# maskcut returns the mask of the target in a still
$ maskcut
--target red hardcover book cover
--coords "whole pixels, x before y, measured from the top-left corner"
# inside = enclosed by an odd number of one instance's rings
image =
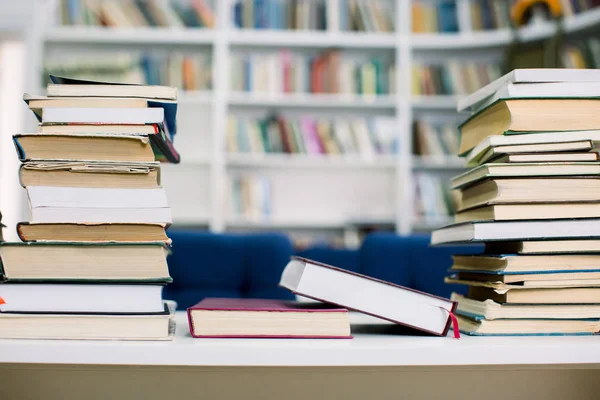
[[[194,324],[201,323],[194,316],[194,311],[214,311],[218,312],[239,311],[253,313],[267,313],[275,317],[280,313],[328,313],[343,314],[347,317],[348,313],[347,309],[326,304],[316,303],[305,303],[299,302],[268,299],[224,298],[206,298],[194,306],[187,309],[188,318],[190,333],[194,338],[325,338],[329,339],[342,338],[351,338],[349,322],[348,321],[347,334],[341,335],[307,335],[305,334],[299,335],[291,333],[287,334],[203,334],[198,332]],[[247,324],[256,324],[259,322],[248,319]]]

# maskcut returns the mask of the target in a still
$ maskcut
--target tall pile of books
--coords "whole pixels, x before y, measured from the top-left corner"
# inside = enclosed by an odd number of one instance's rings
[[[600,331],[600,165],[599,161],[600,121],[600,70],[545,69],[540,70],[516,70],[474,93],[459,104],[459,111],[471,111],[472,115],[461,125],[461,154],[473,168],[452,180],[452,185],[460,194],[456,224],[434,231],[431,244],[477,242],[486,244],[484,253],[476,255],[456,255],[447,282],[468,285],[467,296],[453,294],[458,306],[460,330],[475,335],[536,335],[593,334]]]
[[[171,222],[171,213],[164,190],[160,185],[160,160],[179,162],[179,157],[170,140],[175,132],[176,88],[127,85],[73,80],[51,76],[52,84],[48,85],[48,96],[25,96],[25,100],[40,122],[39,132],[14,135],[14,143],[22,163],[19,173],[20,182],[27,191],[30,205],[30,221],[19,223],[17,229],[22,243],[1,243],[2,281],[0,288],[0,338],[51,339],[144,340],[165,340],[171,337],[173,327],[172,312],[162,301],[162,287],[171,281],[166,262],[167,246],[171,243],[164,230]]]

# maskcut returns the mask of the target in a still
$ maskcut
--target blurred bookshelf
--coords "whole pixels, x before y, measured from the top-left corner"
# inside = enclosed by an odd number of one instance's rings
[[[35,11],[39,13],[38,41],[30,42],[41,49],[41,55],[31,68],[31,78],[41,88],[47,71],[79,76],[174,85],[180,87],[178,131],[175,144],[182,152],[182,166],[165,166],[164,173],[169,175],[167,193],[174,208],[174,224],[201,226],[216,232],[263,229],[282,229],[318,236],[320,231],[355,240],[365,229],[382,228],[405,234],[428,230],[449,222],[450,198],[439,177],[461,172],[462,162],[453,156],[450,129],[462,118],[455,113],[458,98],[500,75],[497,65],[515,36],[524,41],[546,38],[554,34],[557,25],[545,21],[513,31],[508,26],[504,0],[62,0],[44,0],[45,6]],[[600,8],[591,8],[593,1],[561,0],[570,4],[563,24],[566,39],[572,44],[563,57],[566,64],[578,67],[600,67],[600,45],[593,35],[600,28]],[[278,117],[290,127],[270,134],[295,143],[273,150],[258,138],[255,122]],[[305,142],[316,133],[297,128],[306,120],[329,121],[330,129],[317,133],[317,141],[338,143],[331,148],[308,151]],[[379,128],[356,132],[354,124],[336,126],[336,121],[357,121],[384,122]],[[249,126],[254,138],[248,137],[248,127],[230,132],[231,117]],[[414,130],[418,122],[425,122],[425,135]],[[366,136],[374,149],[365,150]],[[233,194],[243,186],[245,195]],[[234,136],[238,147],[230,147]],[[414,23],[420,14],[425,20]]]

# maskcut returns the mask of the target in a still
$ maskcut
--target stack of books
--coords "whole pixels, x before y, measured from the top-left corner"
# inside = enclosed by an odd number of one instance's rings
[[[467,242],[485,242],[485,253],[473,256],[455,255],[448,282],[469,285],[467,297],[454,295],[459,304],[459,319],[461,330],[472,335],[579,334],[594,334],[600,330],[600,169],[598,149],[600,137],[600,101],[597,96],[600,85],[600,72],[596,70],[552,69],[514,71],[471,95],[459,104],[459,111],[471,111],[472,115],[460,126],[461,140],[460,153],[473,168],[452,180],[452,187],[461,194],[455,224],[439,229],[432,234],[432,244]]]
[[[394,65],[387,60],[377,57],[362,61],[345,58],[340,50],[328,50],[314,57],[292,53],[288,50],[283,50],[278,53],[245,55],[237,54],[232,57],[231,87],[233,91],[276,94],[293,93],[322,93],[352,95],[356,94],[373,96],[394,93]]]
[[[231,115],[228,120],[227,143],[227,150],[231,153],[275,154],[280,153],[294,154],[326,155],[354,154],[366,159],[371,159],[376,155],[395,154],[398,147],[398,140],[396,119],[392,117],[379,117],[364,119],[339,119],[335,120],[311,118],[307,116],[296,119],[291,119],[284,116],[278,115],[263,119],[247,119]]]
[[[172,333],[171,310],[162,302],[162,287],[171,281],[166,261],[169,240],[164,230],[171,222],[171,213],[164,190],[160,184],[160,166],[156,159],[179,163],[179,156],[172,144],[172,136],[175,132],[176,88],[127,85],[73,80],[52,76],[47,96],[25,96],[25,100],[40,122],[40,132],[14,135],[14,141],[20,161],[19,180],[27,191],[30,205],[30,221],[19,223],[17,229],[23,243],[1,243],[2,281],[0,285],[0,338],[53,339],[167,340]]]

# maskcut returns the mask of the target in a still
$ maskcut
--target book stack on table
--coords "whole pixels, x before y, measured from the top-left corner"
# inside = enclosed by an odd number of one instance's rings
[[[540,70],[516,70],[479,90],[459,104],[459,111],[472,111],[471,115],[461,126],[461,154],[473,168],[452,180],[452,187],[461,194],[455,224],[438,229],[432,235],[432,245],[471,242],[485,242],[484,254],[471,256],[456,255],[447,282],[469,285],[468,296],[452,295],[458,303],[459,325],[462,332],[475,335],[534,335],[593,334],[600,331],[600,166],[598,162],[598,142],[600,138],[600,101],[597,97],[600,80],[600,72],[596,70]]]
[[[53,83],[48,86],[48,97],[25,95],[25,100],[40,122],[39,133],[14,135],[14,142],[22,164],[19,173],[21,183],[28,193],[31,221],[18,224],[17,231],[23,242],[1,244],[2,278],[0,285],[0,337],[30,339],[164,340],[172,336],[172,311],[162,301],[162,287],[171,281],[166,261],[170,241],[164,229],[171,223],[171,213],[164,190],[160,184],[160,164],[156,160],[180,161],[172,143],[172,136],[175,132],[176,92],[175,88],[115,84],[73,80],[51,76]]]

